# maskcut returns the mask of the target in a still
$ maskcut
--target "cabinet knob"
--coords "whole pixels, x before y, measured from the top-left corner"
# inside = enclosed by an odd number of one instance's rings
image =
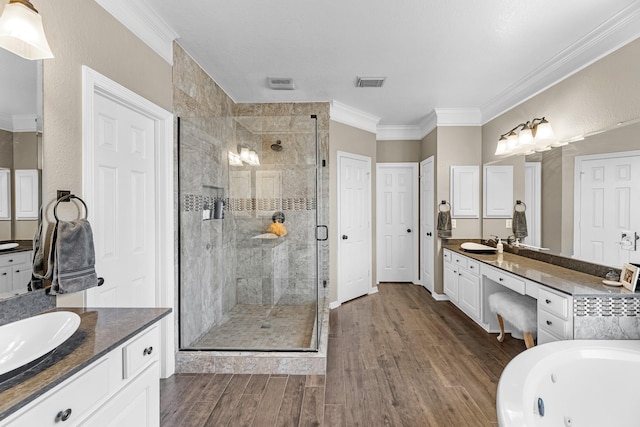
[[[346,235],[342,235],[342,239],[345,240],[349,239],[348,238],[348,236]]]
[[[9,259],[9,260],[7,261],[11,263],[15,261],[13,259]]]
[[[67,409],[59,412],[56,417],[56,422],[61,421],[67,421],[70,417],[72,413],[72,409],[70,408]]]
[[[551,300],[547,299],[545,300],[546,304],[550,304],[551,302]]]
[[[501,282],[504,280],[501,276],[499,279],[500,283]]]
[[[150,355],[151,355],[153,351],[153,347],[151,346],[146,348],[143,351],[143,356]]]
[[[552,321],[547,320],[546,323],[546,324],[550,326],[551,324],[552,326]]]
[[[1,274],[3,275],[1,276],[5,276],[8,274],[5,272]]]
[[[407,229],[407,233],[411,233],[413,231],[411,229]]]
[[[428,236],[432,236],[432,233],[431,232],[427,232],[426,235]]]

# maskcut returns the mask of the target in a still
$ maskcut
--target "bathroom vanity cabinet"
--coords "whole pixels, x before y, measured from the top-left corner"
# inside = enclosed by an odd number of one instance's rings
[[[603,335],[617,328],[606,323],[613,319],[628,319],[616,321],[622,324],[630,321],[637,322],[637,313],[629,311],[638,306],[640,295],[617,289],[613,290],[602,285],[600,278],[511,254],[495,254],[489,255],[471,254],[467,255],[455,250],[445,248],[443,254],[444,292],[454,304],[488,332],[499,332],[497,317],[489,309],[488,298],[493,292],[510,291],[537,299],[537,326],[538,344],[576,338],[598,338],[621,339],[615,336]],[[593,307],[612,305],[613,316],[610,312],[598,313]],[[629,337],[629,332],[620,330],[621,336]],[[574,310],[574,304],[579,306],[580,310]]]
[[[10,295],[16,293],[21,293],[26,292],[29,281],[30,282],[32,271],[32,251],[20,251],[0,255],[0,296]]]
[[[133,327],[131,321],[138,316],[131,311],[154,311],[158,313],[160,309],[98,309],[86,317],[89,327],[84,330],[81,322],[80,333],[75,339],[80,343],[77,349],[68,352],[62,351],[61,360],[47,367],[33,378],[28,377],[21,383],[0,393],[0,398],[7,394],[9,401],[2,404],[15,403],[14,407],[0,414],[4,417],[0,423],[1,427],[36,426],[134,426],[159,426],[160,327],[156,319],[131,336],[122,342],[102,343],[97,342],[113,334],[108,331],[99,331],[100,328],[118,327],[119,317],[123,317],[130,326],[122,327],[125,332]],[[74,369],[73,362],[85,359],[91,347],[101,347],[107,345],[107,353],[87,359],[88,364],[55,385],[55,375]],[[43,386],[30,397],[24,395],[16,396],[20,388],[34,389],[43,380]],[[82,322],[85,322],[85,316],[81,316]],[[44,377],[37,381],[39,374]],[[43,394],[42,388],[48,388]]]

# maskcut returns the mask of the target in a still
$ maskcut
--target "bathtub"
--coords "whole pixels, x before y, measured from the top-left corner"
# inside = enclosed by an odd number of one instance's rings
[[[570,340],[549,343],[534,347],[520,354],[509,363],[501,375],[498,386],[496,403],[499,426],[506,427],[541,426],[592,427],[606,427],[640,426],[640,340],[613,341],[579,340]]]

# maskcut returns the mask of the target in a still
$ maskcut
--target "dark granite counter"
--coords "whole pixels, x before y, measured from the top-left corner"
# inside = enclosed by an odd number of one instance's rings
[[[464,251],[458,244],[446,244],[442,247],[476,260],[554,289],[573,296],[588,296],[601,295],[627,297],[635,294],[622,287],[615,287],[607,286],[602,283],[603,278],[522,256],[506,252],[502,254],[481,254]]]
[[[79,328],[67,341],[34,367],[18,375],[0,383],[0,421],[89,365],[170,313],[172,309],[164,308],[59,308],[51,311],[71,311],[80,315],[81,321]]]
[[[18,246],[12,249],[0,251],[0,255],[2,255],[33,250],[33,242],[30,240],[10,240],[8,241],[0,241],[0,244],[9,243],[18,243]]]

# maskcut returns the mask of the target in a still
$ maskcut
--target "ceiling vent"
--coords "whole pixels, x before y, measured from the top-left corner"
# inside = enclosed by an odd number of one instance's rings
[[[267,80],[269,87],[273,90],[295,90],[293,78],[281,78],[268,77]]]
[[[357,77],[356,86],[357,87],[382,87],[385,81],[386,77]]]

